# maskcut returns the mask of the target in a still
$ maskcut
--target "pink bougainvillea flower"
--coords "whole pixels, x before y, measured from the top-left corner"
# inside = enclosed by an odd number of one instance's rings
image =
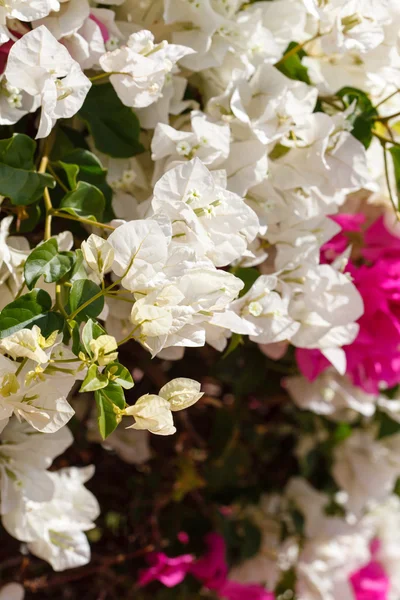
[[[108,29],[104,23],[94,15],[90,14],[89,18],[97,24],[100,29],[103,39],[104,43],[105,43],[110,39],[110,35]]]
[[[389,600],[390,581],[383,568],[379,563],[373,560],[367,565],[352,575],[351,574],[350,580],[355,596],[355,600]]]
[[[366,262],[362,264],[349,262],[347,270],[364,301],[364,313],[358,321],[359,334],[352,344],[343,347],[346,355],[347,364],[346,371],[354,383],[369,393],[377,393],[381,387],[392,387],[400,382],[400,239],[388,231],[382,216],[364,234],[364,246],[361,252]],[[300,371],[309,379],[313,381],[330,363],[323,357],[319,350],[306,350],[300,349],[295,352]],[[358,226],[362,221],[343,221],[348,226]],[[341,250],[340,244],[335,247]]]
[[[190,573],[201,581],[205,587],[211,590],[216,591],[220,598],[228,600],[274,600],[274,595],[267,591],[261,586],[230,581],[227,579],[228,573],[228,568],[225,557],[226,551],[225,543],[223,537],[216,533],[212,533],[207,536],[205,540],[208,547],[206,554],[191,566]]]
[[[362,231],[362,227],[366,219],[364,214],[349,214],[341,213],[343,214],[331,215],[330,218],[338,224],[342,229],[340,232],[322,246],[321,251],[321,263],[332,262],[346,250],[350,242],[348,233],[359,233]]]
[[[153,581],[158,581],[167,587],[174,587],[183,581],[189,571],[194,559],[191,554],[186,554],[171,558],[163,553],[152,553],[146,556],[147,562],[151,565],[147,568],[142,570],[139,576],[139,586],[144,586]]]

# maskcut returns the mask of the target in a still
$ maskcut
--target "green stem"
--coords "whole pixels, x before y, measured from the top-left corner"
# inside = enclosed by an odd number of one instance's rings
[[[146,320],[143,321],[137,325],[136,326],[127,336],[118,342],[117,341],[117,345],[118,347],[124,344],[130,340],[135,332]]]
[[[62,288],[61,284],[57,284],[56,287],[56,307],[61,313],[65,318],[68,318],[68,315],[65,310],[63,305],[62,298]]]
[[[122,72],[115,72],[111,71],[113,72],[104,72],[89,78],[91,82],[100,81],[98,80],[104,79],[111,76],[112,75],[124,75],[132,77],[132,73]]]
[[[382,143],[382,145],[384,156],[384,161],[385,175],[389,196],[390,200],[393,206],[397,220],[400,220],[400,214],[392,192],[390,180],[389,168],[386,145],[385,143]]]
[[[295,55],[302,50],[310,43],[321,37],[321,33],[317,33],[316,35],[302,43],[298,44],[285,54],[279,61],[274,64],[275,68],[280,66],[289,58],[290,58]]]
[[[70,315],[68,316],[69,320],[74,320],[79,313],[88,306],[101,297],[105,295],[110,290],[119,284],[125,276],[125,273],[122,277],[103,290],[101,290],[91,298],[84,303],[75,311]]]
[[[56,210],[52,209],[52,216],[65,219],[74,221],[93,226],[99,228],[114,231],[115,229],[113,226],[101,223],[85,218],[81,217],[77,217],[64,213],[60,210]]]
[[[27,362],[28,358],[26,356],[20,364],[16,372],[15,373],[16,378],[20,373]]]
[[[47,187],[46,187],[43,194],[46,213],[45,222],[44,239],[47,240],[51,237],[51,224],[52,216],[51,212],[53,207],[52,206],[50,195]],[[44,174],[46,171],[48,166],[49,158],[47,155],[44,155],[41,160],[38,172]]]
[[[50,163],[49,163],[47,167],[48,170],[61,188],[67,193],[70,191],[67,186],[63,183],[59,176],[58,176],[53,168]]]
[[[374,108],[377,109],[382,105],[392,98],[398,93],[400,92],[400,89],[396,89],[396,91],[391,94],[378,103]]]
[[[400,147],[400,143],[394,141],[389,138],[385,138],[387,137],[381,135],[374,131],[372,131],[373,135],[378,139],[380,140],[383,145],[386,144],[390,144],[396,147]]]

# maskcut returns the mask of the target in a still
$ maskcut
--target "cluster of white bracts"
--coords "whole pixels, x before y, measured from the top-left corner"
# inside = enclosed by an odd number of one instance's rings
[[[378,100],[400,86],[400,57],[398,46],[400,11],[397,0],[279,0],[246,4],[238,0],[172,0],[138,3],[134,0],[91,2],[87,0],[10,0],[0,7],[0,43],[11,45],[0,86],[0,124],[12,124],[40,107],[38,137],[47,137],[59,118],[71,118],[79,111],[92,84],[91,79],[109,79],[123,104],[135,110],[150,143],[146,154],[125,161],[102,156],[114,194],[115,230],[107,239],[92,234],[82,246],[87,277],[100,283],[106,274],[119,283],[122,294],[107,300],[103,316],[108,334],[93,351],[116,349],[115,341],[131,335],[154,356],[180,358],[185,348],[209,344],[222,352],[233,333],[248,336],[274,355],[290,343],[299,348],[319,349],[342,375],[346,367],[342,346],[355,340],[364,306],[340,259],[331,265],[320,264],[320,247],[340,230],[328,216],[336,213],[350,192],[376,188],[365,148],[351,135],[350,110],[333,116],[315,111],[318,94],[330,94],[344,85],[357,85]],[[97,502],[83,486],[91,469],[47,472],[50,462],[72,442],[66,424],[73,412],[66,399],[75,375],[48,368],[52,361],[66,359],[69,351],[56,339],[45,340],[37,327],[2,340],[0,361],[1,475],[1,514],[5,528],[58,570],[84,563],[89,558],[85,532],[97,515]],[[338,484],[348,495],[348,507],[358,520],[366,499],[396,502],[382,494],[400,473],[393,449],[375,442],[366,432],[364,440],[352,435],[339,449],[333,471]],[[331,553],[324,541],[333,520],[314,516],[324,502],[302,482],[294,481],[286,494],[304,505],[309,543],[301,552],[300,570],[318,593],[302,592],[301,600],[330,598],[314,568]],[[145,396],[125,412],[136,418],[133,427],[159,434],[174,433],[172,412],[194,403],[201,395],[195,381],[179,379],[155,396]],[[2,219],[0,237],[0,307],[13,300],[23,284],[23,265],[30,250],[27,240],[7,236],[11,218]],[[320,388],[310,387],[299,396],[299,382],[292,383],[296,402],[325,415],[348,407],[367,415],[378,400],[362,399],[334,374],[324,386],[335,398],[326,399]],[[382,482],[361,494],[347,471],[357,445],[376,456],[366,460],[367,471],[381,453],[396,463],[378,472]],[[332,574],[359,553],[349,546],[360,538],[360,554],[364,557],[372,534],[350,530],[343,521],[332,555]],[[277,68],[289,42],[306,43],[310,84],[288,78]],[[234,273],[237,267],[259,267],[262,273],[246,294],[238,298],[244,284]],[[193,77],[203,94],[203,110],[193,101],[183,100],[188,77]],[[58,236],[59,250],[68,250],[73,242],[68,233]],[[27,423],[34,428],[34,435],[27,435]]]

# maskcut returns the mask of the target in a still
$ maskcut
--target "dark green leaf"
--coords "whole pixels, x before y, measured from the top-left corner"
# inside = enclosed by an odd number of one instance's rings
[[[70,186],[71,190],[75,190],[77,186],[77,178],[79,171],[79,167],[75,164],[69,164],[62,161],[58,161],[58,166],[62,167],[62,168],[65,172],[67,177],[68,185]]]
[[[100,314],[104,306],[104,296],[100,296],[94,300],[91,299],[101,291],[99,286],[90,280],[81,279],[74,282],[71,289],[69,302],[71,312],[73,313],[88,302],[88,305],[84,308],[74,317],[77,322],[80,322],[89,318],[95,318]]]
[[[48,293],[40,289],[34,289],[29,293],[22,296],[13,302],[7,305],[0,313],[0,338],[4,338],[24,328],[32,328],[34,324],[39,326],[44,336],[48,337],[53,331],[62,329],[65,320],[58,314],[50,311],[52,304],[52,300]]]
[[[309,77],[307,68],[302,64],[301,60],[306,54],[301,48],[297,53],[285,59],[282,59],[282,61],[277,67],[278,70],[289,78],[305,82],[305,83],[310,84],[311,82]],[[284,55],[294,49],[298,44],[295,42],[291,42],[285,51]]]
[[[358,139],[367,149],[370,145],[373,137],[372,130],[374,124],[373,117],[378,115],[377,111],[366,93],[356,88],[349,87],[341,88],[335,95],[343,100],[344,106],[347,108],[354,104],[354,110],[349,120],[353,124],[352,135]]]
[[[115,158],[128,158],[144,151],[143,145],[139,142],[140,127],[138,119],[131,109],[122,104],[110,82],[105,84],[92,86],[79,113],[86,122],[98,150]]]
[[[28,233],[32,232],[40,221],[41,213],[41,209],[39,204],[33,204],[25,208],[25,217],[21,219],[18,229],[18,233]]]
[[[62,160],[66,155],[78,148],[89,150],[84,134],[70,127],[67,127],[63,122],[59,122],[59,126],[53,147],[51,153],[51,160],[54,161]]]
[[[400,433],[400,423],[391,419],[386,413],[380,412],[377,415],[379,426],[378,439],[380,439],[393,435]]]
[[[105,206],[105,199],[103,193],[96,187],[85,182],[79,182],[76,189],[68,193],[61,202],[60,207],[63,210],[75,216],[101,221],[102,219]]]
[[[29,137],[23,134],[16,134],[11,138],[0,141],[0,194],[11,199],[13,205],[28,205],[33,203],[40,199],[43,194],[45,187],[55,187],[55,180],[48,174],[41,174],[36,172],[34,162],[34,156],[36,148],[36,143]]]
[[[234,271],[234,275],[240,279],[244,282],[244,287],[241,291],[239,296],[241,297],[247,293],[260,275],[260,273],[257,269],[253,268],[239,268]]]
[[[24,276],[28,289],[32,289],[40,277],[43,276],[46,283],[56,282],[67,273],[73,267],[73,258],[67,253],[58,252],[57,239],[51,238],[34,249],[27,258],[24,268]]]
[[[74,183],[72,187],[76,187],[77,181],[85,181],[94,185],[99,185],[105,181],[106,171],[97,157],[92,153],[84,149],[79,148],[63,157],[60,163],[66,171],[68,176],[68,171],[72,166],[76,172],[75,177],[71,178]]]

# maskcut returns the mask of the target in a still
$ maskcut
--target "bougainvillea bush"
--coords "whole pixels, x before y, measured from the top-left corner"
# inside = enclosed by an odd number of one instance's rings
[[[398,0],[0,0],[0,448],[0,599],[172,600],[400,600],[400,162],[400,8]]]

